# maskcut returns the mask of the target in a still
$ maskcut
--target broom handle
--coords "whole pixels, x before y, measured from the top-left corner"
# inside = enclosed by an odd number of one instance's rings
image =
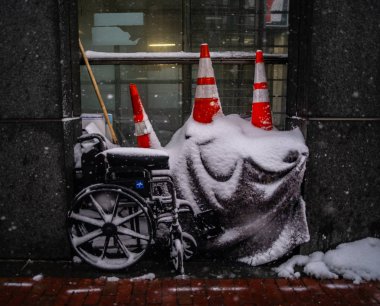
[[[81,53],[88,71],[91,80],[94,88],[101,108],[105,117],[106,121],[111,133],[112,140],[114,144],[118,144],[118,141],[112,125],[109,119],[107,110],[103,100],[98,86],[87,57],[80,39],[79,40],[79,45]]]

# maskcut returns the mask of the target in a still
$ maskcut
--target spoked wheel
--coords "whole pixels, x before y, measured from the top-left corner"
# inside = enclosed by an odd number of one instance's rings
[[[188,260],[193,257],[197,250],[197,243],[193,236],[185,232],[182,232],[183,240],[183,250],[184,260]]]
[[[140,259],[146,251],[151,242],[152,236],[152,229],[151,222],[145,202],[139,195],[128,189],[112,185],[101,184],[91,186],[84,190],[75,198],[73,207],[68,216],[68,228],[69,238],[73,247],[82,259],[88,263],[99,268],[110,270],[122,269],[132,265]]]
[[[174,239],[171,239],[170,257],[176,271],[180,273],[180,274],[184,274],[184,268],[183,264],[184,254],[183,246],[181,240],[178,238]]]

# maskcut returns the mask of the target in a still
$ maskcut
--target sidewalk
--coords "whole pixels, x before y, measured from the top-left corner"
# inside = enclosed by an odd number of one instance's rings
[[[183,279],[163,278],[151,280],[135,280],[112,277],[86,278],[52,277],[35,278],[29,277],[1,277],[0,282],[0,305],[153,305],[214,305],[218,306],[223,305],[380,305],[380,282],[372,282],[356,285],[349,281],[341,280],[327,281],[329,280],[319,281],[309,278],[290,280],[279,278],[221,279]]]

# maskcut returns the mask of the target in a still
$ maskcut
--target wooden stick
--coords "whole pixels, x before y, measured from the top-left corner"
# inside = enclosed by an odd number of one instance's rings
[[[102,109],[106,121],[111,133],[112,140],[114,144],[118,144],[118,141],[112,125],[109,119],[107,110],[103,100],[98,86],[87,57],[80,39],[79,40],[79,45],[81,53],[88,71],[91,80],[97,96],[100,106]]]

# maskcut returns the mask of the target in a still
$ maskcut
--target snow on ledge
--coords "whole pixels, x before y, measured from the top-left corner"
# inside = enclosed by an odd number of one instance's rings
[[[199,52],[183,52],[185,51],[177,52],[147,52],[125,53],[103,52],[99,52],[90,50],[85,52],[89,60],[104,59],[165,59],[199,59]],[[229,51],[225,51],[223,52],[210,52],[211,59],[229,59],[250,58],[255,59],[255,52]],[[288,56],[285,54],[264,54],[264,58],[282,58],[286,59]]]

